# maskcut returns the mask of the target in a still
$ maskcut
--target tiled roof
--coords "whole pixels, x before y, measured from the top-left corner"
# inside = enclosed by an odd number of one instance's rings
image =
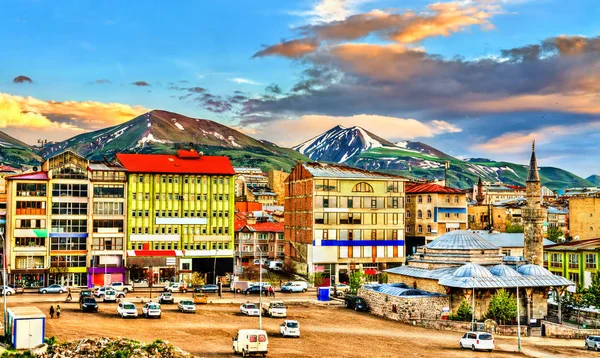
[[[489,231],[481,230],[475,231],[475,233],[493,244],[499,247],[505,248],[512,247],[524,247],[524,233],[489,233]],[[547,239],[543,239],[543,246],[555,245],[553,244],[555,243]]]
[[[32,172],[14,175],[8,176],[4,179],[9,180],[16,180],[14,179],[23,180],[49,180],[48,173],[44,171],[39,171],[37,172]]]
[[[462,190],[454,188],[441,186],[441,185],[429,183],[423,183],[425,184],[407,185],[405,193],[409,194],[416,193],[441,193],[450,194],[448,193],[462,194],[463,192]]]
[[[273,222],[269,221],[265,222],[258,222],[254,224],[248,225],[247,220],[250,213],[235,213],[234,229],[236,232],[241,231],[244,227],[248,227],[249,230],[256,232],[277,232],[281,233],[284,232],[284,222]]]
[[[0,172],[18,172],[19,170],[19,169],[6,165],[0,165]]]
[[[117,158],[127,171],[135,173],[152,173],[197,174],[220,175],[234,175],[235,173],[228,157],[222,156],[204,156],[192,157],[190,156],[182,158],[181,156],[160,154],[130,154],[118,153]]]
[[[395,175],[388,174],[369,171],[337,164],[333,164],[314,162],[307,162],[302,164],[305,169],[314,177],[319,178],[336,178],[359,179],[380,179],[403,180],[407,180],[404,177]]]

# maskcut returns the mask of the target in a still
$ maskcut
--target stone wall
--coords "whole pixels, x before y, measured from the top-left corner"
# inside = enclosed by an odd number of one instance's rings
[[[388,273],[388,283],[404,283],[411,287],[415,287],[416,283],[416,288],[422,290],[439,293],[446,294],[445,288],[439,285],[437,279],[433,279],[417,278],[401,275],[390,273]]]
[[[600,237],[600,198],[588,197],[574,197],[569,199],[569,228],[571,236],[579,236],[580,240],[583,240]]]
[[[574,327],[543,321],[543,328],[546,337],[557,338],[580,339],[584,339],[590,335],[600,335],[600,329],[578,329]]]
[[[379,316],[402,322],[409,322],[412,320],[436,320],[441,319],[442,309],[449,306],[449,302],[447,296],[404,297],[395,296],[361,288],[358,293],[367,303],[372,313]]]

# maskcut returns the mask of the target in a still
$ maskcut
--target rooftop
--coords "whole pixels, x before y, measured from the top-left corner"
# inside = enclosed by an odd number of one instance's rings
[[[587,251],[594,251],[600,249],[600,238],[593,238],[595,239],[579,240],[575,240],[559,244],[555,244],[544,247],[544,250],[561,251],[580,251],[578,250]]]
[[[437,184],[427,183],[422,184],[418,184],[412,185],[413,184],[408,184],[405,191],[407,194],[418,193],[438,193],[447,194],[451,193],[458,194],[462,194],[463,192],[462,190],[454,188],[442,186]]]
[[[314,177],[319,178],[338,178],[345,179],[343,178],[354,179],[379,179],[402,180],[406,180],[405,177],[389,174],[375,172],[346,166],[337,164],[333,164],[314,162],[307,162],[302,164],[305,169]]]
[[[90,162],[88,166],[89,170],[92,171],[126,171],[124,167],[120,164],[115,162]]]
[[[524,247],[524,233],[489,233],[489,231],[482,230],[472,231],[481,237],[486,240],[499,247],[505,248],[514,247]],[[555,243],[547,239],[543,239],[543,245],[545,246],[554,245]]]
[[[235,175],[234,170],[228,157],[224,156],[205,156],[193,151],[179,150],[177,155],[155,154],[133,154],[117,153],[117,159],[127,171],[134,173],[153,173],[194,174],[221,175]]]
[[[453,250],[497,250],[500,248],[473,232],[466,230],[456,230],[443,234],[425,246],[428,249]]]
[[[17,180],[15,179],[22,180],[49,180],[48,173],[45,171],[40,171],[36,172],[30,172],[21,174],[13,175],[5,177],[6,180]]]

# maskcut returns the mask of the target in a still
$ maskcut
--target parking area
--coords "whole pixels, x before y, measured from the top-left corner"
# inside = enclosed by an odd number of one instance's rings
[[[461,333],[435,331],[389,321],[363,313],[359,313],[342,308],[290,303],[288,307],[288,318],[300,321],[301,339],[279,337],[279,325],[284,319],[263,318],[263,328],[268,332],[270,355],[280,357],[396,357],[400,356],[421,357],[431,357],[435,356],[454,357],[472,356],[473,353],[459,350],[458,343]],[[87,337],[125,337],[149,342],[159,338],[170,342],[198,356],[205,357],[211,356],[232,357],[231,338],[239,329],[258,328],[258,318],[239,315],[239,304],[218,304],[198,305],[196,315],[177,312],[177,305],[163,305],[162,319],[120,319],[116,313],[116,304],[100,303],[99,313],[81,313],[77,303],[61,303],[62,311],[61,319],[48,319],[47,336],[55,336],[60,340],[72,340]],[[523,340],[524,351],[530,356],[547,357],[567,356],[572,357],[597,355],[593,352],[585,352],[582,340],[558,340],[535,338],[527,338]],[[504,357],[516,356],[516,338],[496,338],[497,351],[490,353],[477,352],[481,356]],[[33,303],[47,313],[50,303]],[[135,304],[141,314],[141,304]],[[252,302],[258,301],[255,297],[248,299]],[[8,306],[16,305],[12,299]]]

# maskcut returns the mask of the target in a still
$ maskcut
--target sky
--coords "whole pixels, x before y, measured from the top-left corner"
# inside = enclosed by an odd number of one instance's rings
[[[196,1],[161,2],[81,1],[6,0],[0,15],[0,130],[32,145],[40,139],[63,140],[77,134],[121,123],[153,109],[162,109],[189,116],[214,120],[249,134],[290,148],[339,124],[347,127],[358,125],[390,141],[420,140],[458,158],[473,157],[527,163],[534,139],[540,166],[557,166],[584,177],[600,172],[597,153],[600,140],[600,21],[600,8],[595,0],[463,0],[443,2],[416,0]]]

